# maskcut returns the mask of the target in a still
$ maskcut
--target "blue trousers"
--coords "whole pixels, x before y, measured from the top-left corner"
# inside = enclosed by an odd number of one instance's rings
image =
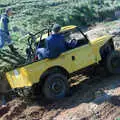
[[[38,54],[38,59],[41,60],[47,58],[47,52],[46,48],[38,48],[36,52],[37,56]]]
[[[8,37],[10,36],[5,33],[6,32],[0,31],[0,48],[3,48],[5,44],[10,45],[12,44],[12,41],[10,37]]]

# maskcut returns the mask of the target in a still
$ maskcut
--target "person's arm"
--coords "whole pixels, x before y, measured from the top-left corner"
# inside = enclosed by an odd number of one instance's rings
[[[48,39],[46,37],[45,42],[45,48],[49,49],[48,48]]]
[[[50,40],[49,39],[48,37],[45,42],[46,42],[46,47],[49,51],[50,50],[52,49],[52,45]]]
[[[4,27],[4,31],[7,35],[11,35],[9,33],[8,25],[9,21],[7,17],[4,17],[3,21]]]
[[[73,40],[66,41],[66,43],[65,43],[67,48],[70,49],[75,48],[77,45],[78,41],[77,41],[73,39]]]

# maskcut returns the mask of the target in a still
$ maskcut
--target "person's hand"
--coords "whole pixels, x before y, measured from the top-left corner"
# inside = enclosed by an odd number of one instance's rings
[[[20,29],[16,26],[15,26],[12,28],[13,32],[18,32],[19,30]]]
[[[11,39],[11,36],[9,34],[8,39]]]

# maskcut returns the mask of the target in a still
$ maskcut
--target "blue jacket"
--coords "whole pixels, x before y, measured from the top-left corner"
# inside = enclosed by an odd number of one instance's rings
[[[49,58],[53,58],[58,57],[61,53],[66,51],[66,47],[65,43],[66,45],[64,38],[61,34],[53,34],[51,35],[47,38],[45,42],[46,42],[47,56]]]
[[[0,31],[4,32],[8,35],[9,35],[9,31],[8,26],[9,20],[7,14],[4,14],[0,16]]]

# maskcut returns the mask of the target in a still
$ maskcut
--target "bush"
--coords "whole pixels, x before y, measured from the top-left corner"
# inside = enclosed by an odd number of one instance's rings
[[[114,18],[114,14],[115,10],[120,8],[120,5],[119,0],[114,1],[102,0],[87,0],[83,1],[77,0],[56,0],[58,1],[52,0],[48,0],[50,1],[44,0],[40,0],[42,1],[36,0],[20,0],[22,1],[16,0],[5,0],[7,1],[1,0],[1,2],[0,7],[1,6],[0,10],[1,14],[5,9],[7,6],[11,6],[12,4],[13,9],[15,12],[16,13],[12,19],[12,24],[14,24],[17,26],[19,26],[26,31],[33,32],[39,31],[41,29],[46,25],[47,25],[49,20],[50,21],[56,22],[62,25],[67,25],[71,24],[76,25],[82,25],[82,26],[86,25],[90,25],[104,20],[108,18]],[[20,34],[15,37],[21,37],[21,34]]]

